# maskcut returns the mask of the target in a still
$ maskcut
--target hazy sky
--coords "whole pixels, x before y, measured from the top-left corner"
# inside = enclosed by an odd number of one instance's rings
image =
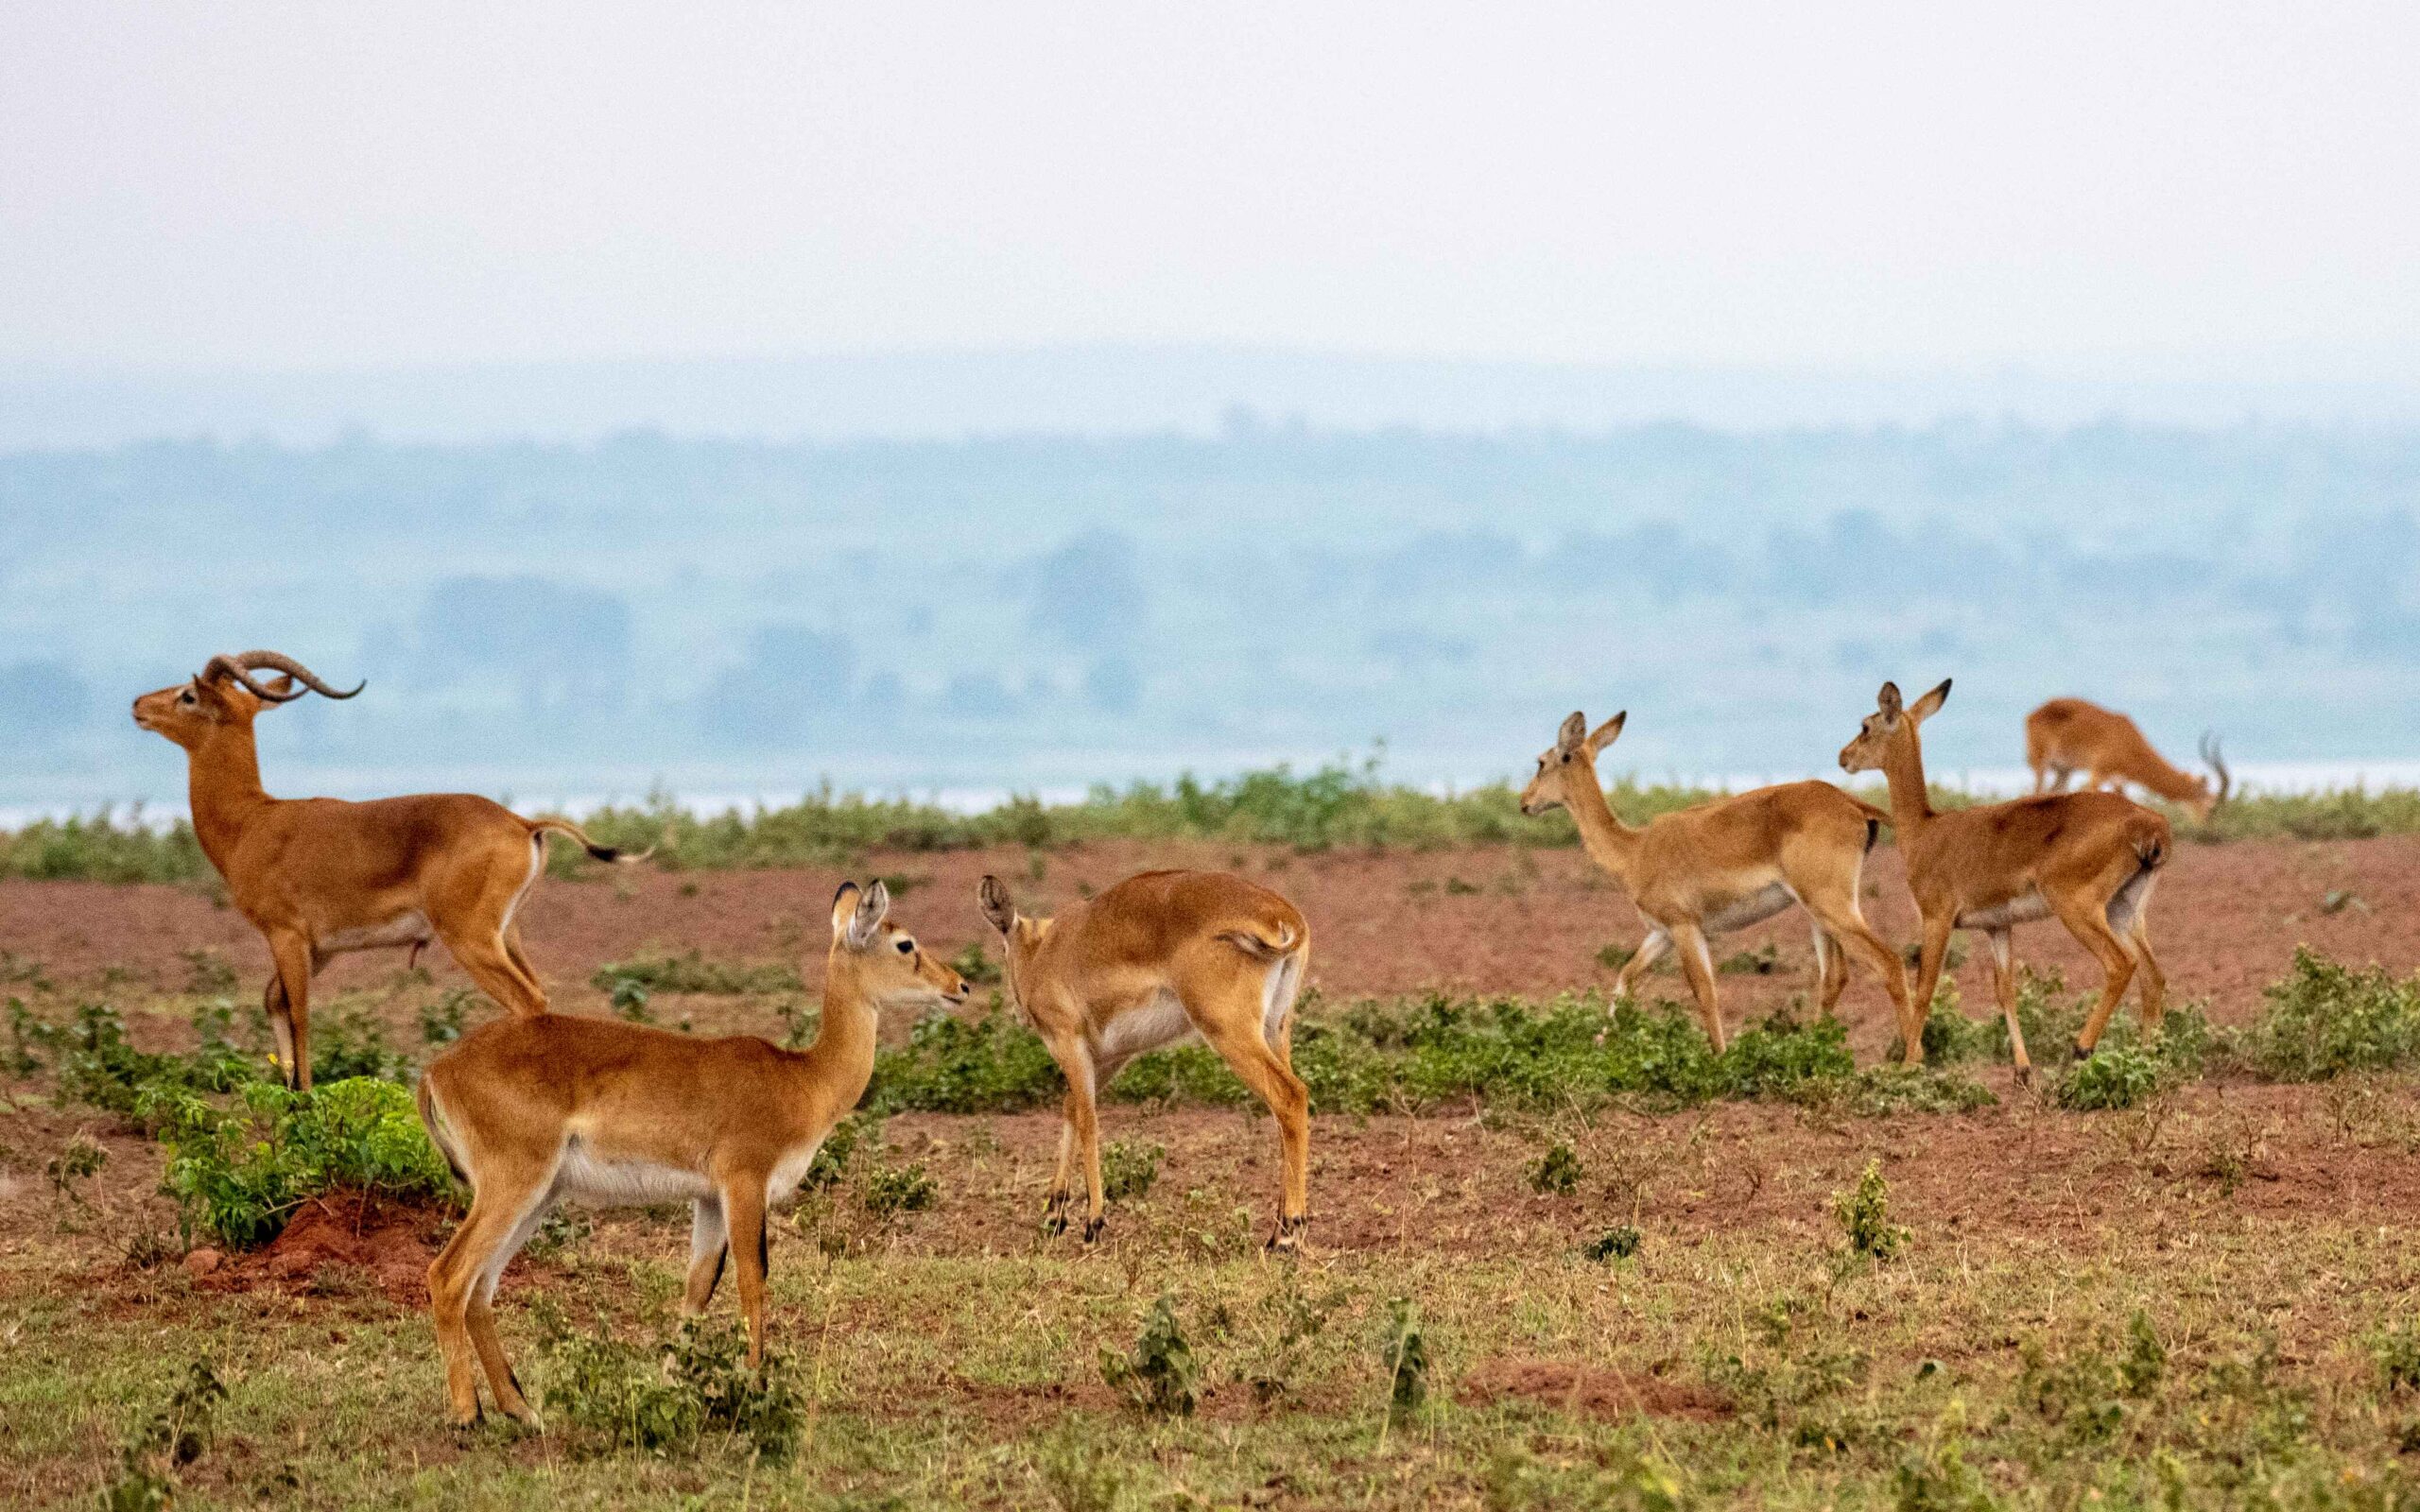
[[[1608,363],[2299,367],[2318,375],[2410,376],[2420,361],[2420,9],[2407,5],[1411,6],[634,5],[147,5],[14,0],[0,12],[0,365],[280,368],[1171,340]]]

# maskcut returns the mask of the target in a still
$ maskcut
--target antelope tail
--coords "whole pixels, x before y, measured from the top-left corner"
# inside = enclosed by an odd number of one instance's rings
[[[1255,960],[1272,961],[1292,954],[1302,943],[1301,937],[1289,924],[1281,924],[1271,933],[1263,925],[1253,925],[1219,932],[1215,937],[1230,944]]]
[[[630,855],[615,848],[598,844],[589,837],[579,825],[568,818],[558,816],[543,816],[533,818],[523,818],[532,834],[561,833],[578,844],[594,859],[608,863],[634,864],[653,855],[653,849]]]
[[[416,1099],[421,1119],[432,1143],[445,1160],[458,1180],[466,1186],[472,1185],[471,1178],[445,1125],[441,1111],[436,1101],[431,1078],[424,1073],[416,1085]]]

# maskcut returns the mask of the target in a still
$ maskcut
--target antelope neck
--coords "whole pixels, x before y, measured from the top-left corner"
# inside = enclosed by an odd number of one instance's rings
[[[1631,861],[1635,852],[1639,832],[1623,825],[1605,799],[1593,760],[1584,755],[1574,757],[1571,774],[1565,780],[1565,807],[1570,811],[1587,853],[1599,865],[1628,885]]]

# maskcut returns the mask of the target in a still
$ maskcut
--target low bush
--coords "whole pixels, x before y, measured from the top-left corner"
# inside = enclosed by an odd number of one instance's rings
[[[795,1451],[804,1416],[783,1360],[769,1355],[762,1379],[747,1367],[745,1336],[737,1329],[699,1319],[686,1320],[673,1334],[639,1344],[571,1330],[559,1310],[543,1302],[532,1309],[540,1327],[540,1400],[552,1429],[569,1435],[577,1448],[589,1452],[630,1452],[666,1458],[687,1456],[717,1438],[773,1461],[786,1460]]]
[[[158,1130],[166,1157],[161,1187],[175,1200],[185,1230],[210,1233],[231,1248],[253,1248],[274,1238],[302,1203],[332,1191],[352,1191],[408,1197],[438,1197],[453,1191],[450,1170],[424,1134],[410,1091],[391,1082],[355,1078],[324,1084],[305,1095],[268,1082],[249,1082],[231,1105],[222,1107],[174,1082],[157,1081],[146,1089],[138,1115]]]
[[[938,1184],[921,1163],[887,1168],[874,1173],[867,1181],[863,1202],[868,1211],[885,1218],[907,1212],[926,1211],[935,1206],[939,1197]]]
[[[2270,1080],[2320,1081],[2351,1072],[2391,1069],[2408,1064],[2420,1055],[2420,978],[2394,980],[2379,966],[2356,971],[2302,947],[2297,949],[2289,976],[2266,989],[2264,1013],[2238,1039],[2237,1053],[2250,1071]]]
[[[1155,1183],[1166,1152],[1164,1146],[1156,1143],[1137,1144],[1116,1140],[1109,1143],[1100,1151],[1104,1198],[1112,1202],[1138,1199],[1146,1195]]]
[[[2077,1111],[2116,1110],[2138,1106],[2159,1091],[2165,1079],[2161,1063],[2152,1055],[2137,1047],[2121,1045],[2103,1048],[2086,1059],[2076,1063],[2057,1081],[2054,1097],[2061,1107]]]
[[[591,985],[612,996],[627,991],[627,985],[634,985],[645,992],[740,995],[804,990],[804,984],[795,967],[779,963],[745,964],[706,959],[700,950],[601,965],[591,976]]]
[[[1893,1259],[1903,1249],[1910,1235],[1908,1229],[1891,1223],[1888,1201],[1889,1187],[1879,1169],[1878,1160],[1869,1160],[1854,1187],[1835,1194],[1835,1216],[1842,1230],[1851,1255],[1882,1262]]]
[[[1103,1345],[1099,1355],[1104,1383],[1135,1409],[1158,1416],[1190,1416],[1199,1400],[1200,1369],[1188,1341],[1175,1314],[1171,1297],[1164,1292],[1153,1304],[1132,1350],[1122,1353]]]
[[[1577,1191],[1583,1174],[1582,1163],[1568,1144],[1558,1142],[1527,1167],[1528,1177],[1533,1190],[1543,1194],[1568,1195]]]

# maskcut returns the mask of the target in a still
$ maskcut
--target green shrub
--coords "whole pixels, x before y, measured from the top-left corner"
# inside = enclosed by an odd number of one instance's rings
[[[987,986],[998,984],[1004,979],[1001,966],[987,955],[979,942],[971,942],[947,963],[971,986]]]
[[[847,1166],[860,1145],[876,1144],[880,1143],[882,1119],[874,1113],[860,1110],[838,1119],[818,1148],[801,1183],[807,1190],[827,1190],[838,1184],[845,1174]]]
[[[1568,1144],[1557,1142],[1527,1168],[1529,1179],[1533,1190],[1542,1194],[1566,1195],[1576,1192],[1583,1174],[1582,1162]]]
[[[310,1026],[314,1083],[334,1082],[361,1077],[401,1082],[409,1080],[415,1073],[411,1058],[389,1045],[384,1026],[359,1000],[339,999],[324,1013],[314,1013]]]
[[[867,1211],[886,1218],[906,1212],[926,1211],[935,1206],[939,1196],[938,1183],[920,1163],[906,1166],[888,1168],[875,1173],[869,1178],[863,1201]]]
[[[1004,1010],[995,993],[989,1009],[972,1020],[937,1013],[918,1022],[906,1045],[880,1051],[864,1106],[880,1111],[1011,1112],[1057,1103],[1064,1094],[1064,1082],[1043,1042]]]
[[[2384,1390],[2397,1394],[2420,1391],[2420,1329],[2407,1319],[2374,1335],[2369,1342],[2370,1352]]]
[[[1198,1404],[1199,1366],[1175,1314],[1170,1297],[1164,1292],[1150,1310],[1132,1350],[1122,1354],[1104,1345],[1099,1352],[1103,1379],[1112,1390],[1138,1410],[1163,1416],[1189,1416]]]
[[[1623,1224],[1607,1229],[1597,1239],[1584,1247],[1583,1252],[1588,1259],[1600,1263],[1632,1258],[1637,1254],[1643,1243],[1643,1234],[1634,1224]]]
[[[127,1038],[122,1018],[109,1004],[80,1005],[69,1024],[31,1030],[35,1041],[55,1053],[60,1096],[127,1116],[135,1116],[147,1091],[156,1087],[218,1094],[254,1082],[268,1071],[267,1062],[249,1057],[205,1028],[202,1046],[186,1057],[137,1051]]]
[[[187,1231],[210,1232],[231,1248],[251,1248],[273,1239],[301,1203],[334,1190],[379,1193],[406,1197],[444,1195],[452,1191],[451,1172],[424,1134],[410,1091],[391,1082],[355,1078],[324,1084],[306,1095],[258,1080],[245,1085],[232,1106],[221,1108],[174,1082],[154,1082],[146,1091],[138,1114],[159,1130],[165,1157],[162,1189],[175,1200]]]
[[[695,947],[684,953],[604,964],[592,974],[591,985],[612,995],[625,983],[634,984],[648,992],[737,995],[804,990],[803,981],[794,966],[776,963],[748,965],[706,959]]]
[[[2104,1047],[2086,1059],[2074,1063],[2058,1082],[2055,1096],[2059,1106],[2075,1111],[2116,1110],[2135,1107],[2162,1089],[2163,1067],[2153,1057],[2139,1048],[2122,1045]]]
[[[1408,1297],[1396,1297],[1391,1300],[1388,1324],[1380,1344],[1380,1356],[1390,1379],[1389,1408],[1391,1417],[1398,1418],[1417,1411],[1427,1400],[1431,1363],[1425,1334],[1420,1327],[1417,1305]]]
[[[99,1499],[103,1512],[159,1512],[174,1503],[182,1471],[200,1458],[211,1443],[216,1410],[229,1394],[207,1359],[193,1362],[165,1404],[134,1425],[123,1446],[116,1473],[100,1488]]]
[[[1166,1151],[1158,1143],[1132,1144],[1125,1142],[1112,1142],[1100,1152],[1104,1198],[1112,1202],[1142,1198],[1155,1183]]]
[[[2250,1069],[2273,1081],[2317,1081],[2356,1071],[2391,1069],[2410,1063],[2420,1052],[2420,979],[2394,980],[2377,965],[2358,971],[2299,946],[2289,976],[2267,988],[2265,1011],[2241,1036],[2238,1051]]]
[[[1889,1187],[1879,1169],[1878,1159],[1870,1159],[1854,1188],[1835,1194],[1835,1215],[1841,1228],[1851,1254],[1877,1261],[1888,1261],[1902,1251],[1910,1235],[1908,1229],[1890,1223],[1888,1201]]]
[[[691,1454],[712,1435],[775,1462],[787,1459],[796,1447],[804,1417],[783,1360],[769,1354],[762,1378],[747,1367],[745,1335],[734,1327],[688,1319],[669,1337],[633,1345],[598,1333],[575,1333],[552,1305],[532,1308],[540,1325],[540,1400],[553,1428],[570,1433],[579,1447],[594,1452],[637,1453],[667,1458]]]

